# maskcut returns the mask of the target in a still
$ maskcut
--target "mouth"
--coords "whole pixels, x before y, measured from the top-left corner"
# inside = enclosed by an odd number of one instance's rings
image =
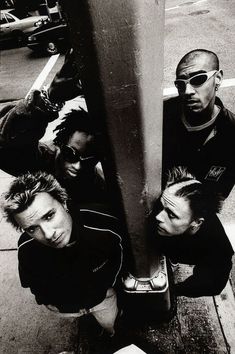
[[[55,239],[51,241],[51,245],[52,244],[56,246],[60,244],[63,240],[63,233],[61,234]]]
[[[78,171],[74,170],[67,170],[67,174],[72,177],[76,177],[78,175]]]
[[[199,102],[197,100],[191,99],[186,99],[183,101],[187,104],[196,104]]]
[[[160,232],[165,233],[165,230],[158,225],[157,226],[157,230]]]
[[[192,107],[198,105],[199,102],[196,100],[189,100],[185,99],[184,102],[187,106]]]

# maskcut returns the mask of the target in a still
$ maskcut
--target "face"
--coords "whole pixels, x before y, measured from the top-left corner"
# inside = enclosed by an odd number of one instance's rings
[[[186,113],[201,113],[207,111],[211,113],[213,112],[215,99],[216,88],[216,84],[220,83],[222,79],[222,74],[219,70],[218,72],[212,75],[205,83],[198,87],[194,87],[188,83],[187,83],[184,91],[179,91],[179,95],[181,99],[184,109]],[[211,57],[207,55],[203,54],[194,58],[193,58],[187,62],[183,63],[178,67],[177,71],[177,75],[176,79],[188,79],[193,76],[201,73],[205,73],[214,70],[213,61]]]
[[[94,139],[92,135],[77,131],[72,134],[68,141],[67,145],[61,148],[60,159],[61,157],[61,166],[63,177],[68,179],[72,179],[77,177],[81,171],[88,169],[92,167],[93,168],[97,162],[97,158],[95,157],[91,147]],[[64,152],[64,149],[68,150]],[[70,157],[72,152],[72,158]]]
[[[166,188],[162,195],[161,200],[162,209],[156,216],[157,225],[157,229],[159,234],[165,236],[172,236],[179,235],[183,234],[189,230],[193,221],[192,213],[189,205],[189,201],[179,196],[174,195],[176,191],[175,186],[171,186],[173,187]]]
[[[60,203],[49,194],[44,192],[37,194],[31,205],[25,210],[15,215],[15,219],[18,225],[33,238],[45,245],[55,248],[62,248],[68,245],[70,240],[72,228],[72,220],[70,215],[66,210],[65,206]]]

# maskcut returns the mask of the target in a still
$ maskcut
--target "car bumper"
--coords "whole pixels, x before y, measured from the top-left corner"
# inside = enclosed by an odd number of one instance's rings
[[[27,47],[33,50],[37,50],[41,48],[42,47],[41,43],[35,42],[33,43],[29,42],[31,43],[27,43]]]

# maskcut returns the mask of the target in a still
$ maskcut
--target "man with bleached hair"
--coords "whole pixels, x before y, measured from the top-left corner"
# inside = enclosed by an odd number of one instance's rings
[[[3,209],[8,221],[16,228],[25,232],[19,239],[18,246],[19,272],[21,284],[25,288],[29,287],[39,305],[44,304],[50,309],[60,314],[76,317],[91,313],[99,323],[110,335],[114,335],[114,326],[118,311],[116,293],[114,289],[121,271],[123,254],[122,243],[122,237],[117,218],[108,212],[101,205],[78,207],[69,204],[67,194],[54,177],[44,172],[38,172],[33,174],[29,173],[16,178],[11,184],[4,197],[3,204]]]

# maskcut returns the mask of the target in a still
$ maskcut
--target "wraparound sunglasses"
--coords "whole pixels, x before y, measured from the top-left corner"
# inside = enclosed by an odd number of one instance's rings
[[[86,162],[91,161],[97,159],[95,158],[97,157],[93,156],[82,157],[78,151],[70,146],[66,145],[65,145],[61,147],[61,154],[64,160],[71,163],[75,163],[79,161],[80,162]]]
[[[216,73],[218,72],[217,70],[213,70],[205,73],[198,74],[189,78],[190,79],[176,79],[174,83],[177,89],[182,92],[186,90],[186,85],[189,83],[192,87],[196,88],[201,86],[207,81]]]

